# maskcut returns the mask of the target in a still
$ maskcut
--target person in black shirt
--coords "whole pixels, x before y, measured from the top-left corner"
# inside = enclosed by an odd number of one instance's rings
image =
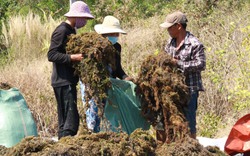
[[[102,24],[98,24],[94,26],[95,31],[99,34],[100,34],[104,37],[107,37],[109,40],[113,45],[117,51],[118,52],[116,56],[116,70],[112,70],[112,69],[108,67],[108,69],[110,73],[110,77],[113,78],[118,78],[122,80],[133,81],[133,78],[128,76],[124,71],[121,64],[121,45],[117,42],[120,34],[126,34],[126,32],[125,31],[121,29],[119,20],[113,16],[109,16],[111,15],[105,17]],[[100,131],[100,119],[98,115],[98,109],[93,99],[88,102],[90,106],[87,110],[86,115],[87,126],[90,132],[95,132],[95,133]],[[84,92],[85,88],[84,84],[80,83],[81,91],[83,102],[85,105],[84,96]]]
[[[81,61],[83,57],[82,54],[74,54],[70,55],[66,53],[66,44],[68,40],[69,35],[76,34],[75,28],[77,29],[85,26],[88,20],[95,18],[91,14],[89,8],[87,4],[81,1],[75,1],[71,6],[69,12],[63,15],[67,17],[67,20],[61,23],[54,31],[51,37],[51,41],[49,50],[47,54],[48,60],[53,63],[53,67],[51,79],[51,84],[53,88],[57,103],[58,123],[58,137],[59,139],[66,136],[72,136],[76,135],[78,130],[79,124],[79,116],[77,108],[77,93],[76,86],[79,80],[78,76],[74,74],[74,69],[72,66],[72,62]]]
[[[112,73],[110,73],[112,78],[118,78],[122,80],[126,80],[131,81],[133,80],[133,78],[128,76],[124,71],[121,65],[121,45],[117,42],[120,34],[126,34],[126,32],[125,31],[121,29],[119,20],[113,16],[108,15],[108,16],[105,17],[102,24],[96,24],[94,28],[97,33],[102,35],[103,37],[107,37],[109,40],[113,45],[118,52],[116,56],[117,63],[116,64],[116,70],[114,71],[109,71]]]

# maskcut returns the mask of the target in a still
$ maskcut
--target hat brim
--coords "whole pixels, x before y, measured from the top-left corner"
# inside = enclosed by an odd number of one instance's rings
[[[126,32],[121,29],[117,28],[113,28],[105,27],[101,24],[98,24],[94,26],[95,31],[99,34],[104,34],[115,33],[128,34]]]
[[[94,17],[94,16],[88,13],[77,13],[69,12],[67,13],[63,16],[70,17],[83,17],[93,19]]]
[[[165,22],[161,24],[160,23],[160,27],[164,28],[168,28],[174,25],[176,23],[171,23]]]

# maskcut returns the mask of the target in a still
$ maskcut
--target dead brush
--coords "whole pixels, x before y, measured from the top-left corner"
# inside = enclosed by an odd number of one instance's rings
[[[96,102],[98,108],[98,115],[101,116],[103,115],[103,100],[105,100],[107,96],[107,90],[111,87],[111,83],[109,78],[110,76],[108,68],[115,70],[116,67],[115,64],[116,63],[115,56],[117,52],[116,50],[108,39],[94,32],[86,33],[71,35],[67,44],[66,50],[68,54],[76,54],[82,53],[83,59],[78,63],[74,63],[73,66],[75,69],[75,74],[79,75],[80,79],[85,86],[85,100],[88,105],[88,101],[93,98]]]
[[[184,108],[189,98],[188,89],[184,81],[184,77],[182,73],[178,70],[176,65],[173,64],[171,57],[167,54],[163,52],[157,55],[154,54],[147,57],[142,64],[140,71],[138,75],[137,86],[137,92],[140,96],[142,107],[142,112],[145,117],[150,121],[153,126],[157,126],[157,124],[161,123],[163,124],[162,128],[165,130],[166,138],[166,142],[172,142],[181,139],[187,135],[188,131],[187,124],[184,115]]]

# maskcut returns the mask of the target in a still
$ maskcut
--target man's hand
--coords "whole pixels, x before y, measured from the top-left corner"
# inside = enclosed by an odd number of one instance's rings
[[[82,54],[74,54],[70,55],[70,57],[72,62],[81,61],[83,58]]]

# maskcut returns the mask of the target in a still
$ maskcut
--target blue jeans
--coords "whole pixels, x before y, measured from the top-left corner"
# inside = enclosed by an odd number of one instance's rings
[[[196,117],[197,105],[198,101],[199,91],[190,90],[190,100],[186,109],[184,109],[185,111],[185,115],[188,122],[191,134],[196,134]]]
[[[87,128],[92,131],[96,133],[99,132],[100,132],[100,124],[101,120],[99,116],[98,115],[98,108],[94,100],[95,99],[92,99],[88,102],[89,106],[89,107],[86,112],[86,118]],[[84,106],[86,103],[85,98],[84,100],[85,90],[85,86],[80,80],[80,85],[82,100]]]

